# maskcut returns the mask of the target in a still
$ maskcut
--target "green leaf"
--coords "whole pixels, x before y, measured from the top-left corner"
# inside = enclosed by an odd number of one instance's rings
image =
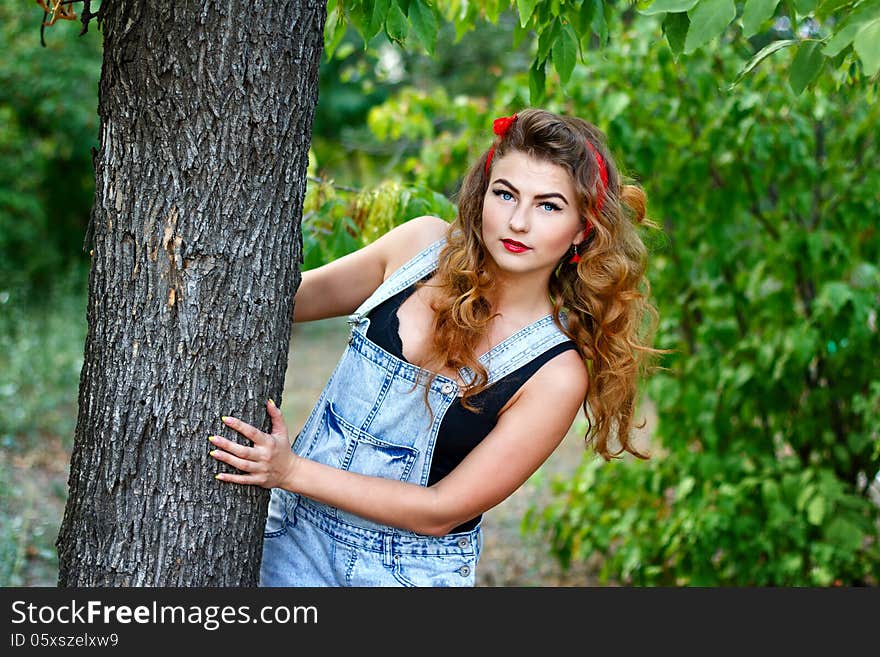
[[[847,551],[853,551],[859,549],[862,543],[864,533],[858,526],[844,518],[836,518],[829,523],[825,533],[828,540],[832,543]]]
[[[688,476],[683,478],[677,487],[675,497],[676,501],[683,499],[692,491],[695,485],[696,481],[694,477]]]
[[[663,29],[670,47],[675,57],[678,57],[683,51],[685,40],[690,24],[690,20],[686,12],[679,13],[670,13],[665,16],[663,23]]]
[[[780,0],[747,0],[744,8],[742,17],[743,29],[743,36],[750,37],[758,32],[762,24],[773,16]]]
[[[565,25],[561,32],[560,38],[557,38],[552,48],[552,58],[553,64],[559,74],[562,85],[566,85],[572,74],[576,62],[578,42],[570,25]]]
[[[821,287],[816,300],[816,304],[818,308],[829,308],[833,317],[840,314],[842,308],[851,302],[855,302],[852,288],[846,283],[838,281],[831,281],[826,283]]]
[[[737,84],[752,70],[762,61],[779,50],[800,43],[796,38],[789,40],[778,40],[769,44],[756,53],[741,71],[740,71],[730,87],[731,88]]]
[[[818,0],[794,0],[794,4],[798,14],[802,16],[805,16],[813,12],[816,8],[818,4]]]
[[[656,0],[644,9],[637,10],[644,15],[651,15],[663,13],[677,13],[686,12],[693,8],[699,0]]]
[[[855,50],[862,62],[865,75],[870,77],[877,73],[880,68],[880,19],[876,19],[861,28],[856,35],[853,44]]]
[[[779,486],[774,480],[766,479],[762,482],[761,489],[762,497],[766,505],[770,505],[779,499]]]
[[[686,39],[684,53],[691,53],[722,33],[725,29],[736,17],[736,8],[734,0],[702,0],[688,13],[691,22]]]
[[[530,67],[529,76],[530,103],[534,106],[540,105],[543,101],[545,90],[545,85],[546,75],[545,71],[546,61],[539,64],[535,63]]]
[[[577,17],[577,32],[582,38],[589,34],[591,30],[591,26],[596,6],[593,0],[584,0],[579,10]]]
[[[797,496],[796,504],[796,508],[799,512],[804,510],[808,502],[816,494],[816,487],[813,485],[806,485]]]
[[[328,0],[327,7],[327,16],[324,25],[324,55],[328,61],[330,61],[343,38],[346,32],[351,19],[345,15],[345,11],[343,7],[339,6],[336,0]]]
[[[519,23],[515,23],[513,27],[513,31],[512,44],[514,49],[519,48],[525,38],[531,32],[528,28],[520,26]]]
[[[834,57],[852,43],[857,33],[865,26],[880,17],[880,0],[865,0],[848,16],[842,22],[839,30],[837,30],[828,42],[823,51],[828,57]]]
[[[484,0],[486,1],[479,3],[485,14],[486,19],[492,24],[497,24],[500,13],[502,9],[500,0]]]
[[[851,4],[852,0],[821,0],[816,10],[816,16],[820,21],[824,21],[829,17],[838,13],[839,10],[844,7]]]
[[[554,44],[557,39],[561,26],[560,20],[556,19],[549,25],[545,26],[538,34],[538,46],[537,53],[535,57],[536,61],[543,61],[547,59]]]
[[[631,97],[624,91],[606,94],[601,103],[606,121],[612,121],[624,111],[631,104]]]
[[[343,10],[337,6],[328,15],[324,28],[324,54],[328,61],[331,60],[334,54],[346,32],[347,26],[347,22],[342,14]]]
[[[408,33],[408,23],[406,17],[396,2],[391,8],[387,16],[385,23],[385,30],[389,39],[402,45],[404,42]]]
[[[799,46],[790,70],[789,79],[790,84],[795,94],[800,95],[807,86],[817,77],[823,66],[826,59],[825,55],[821,52],[821,44],[818,40],[803,41]]]
[[[362,4],[354,4],[347,7],[343,4],[337,3],[337,9],[340,13],[358,32],[362,37],[365,29],[364,22],[370,20]],[[366,48],[366,41],[364,45]]]
[[[391,0],[373,0],[370,12],[368,15],[368,19],[363,26],[363,36],[366,42],[378,34],[384,25],[390,8]]]
[[[810,523],[817,526],[821,524],[825,515],[826,507],[826,502],[825,498],[817,495],[811,499],[807,506],[807,516]]]
[[[599,40],[601,47],[605,48],[608,38],[608,26],[605,15],[605,10],[606,6],[601,0],[594,0],[595,4],[595,9],[592,23],[592,27]],[[583,0],[586,2],[590,0]],[[607,5],[609,7],[612,5]]]
[[[412,27],[418,39],[425,47],[428,53],[433,55],[436,45],[437,36],[439,28],[437,18],[432,8],[425,3],[425,0],[411,0],[408,15]]]
[[[516,3],[520,19],[520,25],[525,28],[539,0],[516,0]]]

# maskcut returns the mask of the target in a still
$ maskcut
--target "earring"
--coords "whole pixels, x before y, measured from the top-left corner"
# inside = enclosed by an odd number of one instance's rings
[[[573,256],[568,260],[569,264],[576,264],[580,262],[580,257],[577,251],[577,246],[574,244],[572,244],[572,250]]]

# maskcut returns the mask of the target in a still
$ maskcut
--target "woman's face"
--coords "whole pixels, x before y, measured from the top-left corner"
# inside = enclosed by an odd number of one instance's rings
[[[574,184],[568,172],[561,166],[514,151],[493,161],[489,184],[484,200],[482,218],[482,236],[486,249],[502,271],[523,275],[532,273],[549,276],[565,253],[571,253],[573,244],[579,244],[584,238],[583,223],[578,212]]]

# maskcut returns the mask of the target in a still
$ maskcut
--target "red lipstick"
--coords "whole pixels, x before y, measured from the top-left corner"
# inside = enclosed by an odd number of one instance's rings
[[[526,251],[530,250],[530,248],[523,244],[514,240],[506,239],[502,239],[502,243],[509,252],[516,253],[522,253]]]

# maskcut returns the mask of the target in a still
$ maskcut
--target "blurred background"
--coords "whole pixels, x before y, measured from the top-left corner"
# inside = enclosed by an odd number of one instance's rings
[[[705,48],[674,58],[656,16],[606,11],[610,42],[577,63],[565,84],[549,70],[541,106],[585,118],[603,130],[620,169],[648,193],[648,213],[662,228],[644,230],[651,298],[661,317],[654,346],[671,350],[645,384],[636,420],[646,420],[638,436],[654,455],[650,461],[600,461],[582,448],[585,419],[580,417],[560,449],[521,490],[486,516],[487,542],[477,585],[756,586],[876,586],[880,575],[878,492],[880,396],[880,268],[877,80],[853,78],[849,65],[823,72],[807,91],[794,92],[789,52],[767,58],[733,86],[748,60],[771,38],[793,36],[803,27],[781,19],[748,40],[733,27]],[[0,385],[0,586],[55,586],[57,574],[56,537],[63,513],[84,343],[89,258],[81,247],[95,190],[90,150],[98,147],[97,90],[101,64],[101,35],[94,23],[83,37],[78,23],[57,24],[40,44],[41,9],[28,3],[0,0]],[[480,22],[465,34],[440,25],[434,55],[373,38],[366,45],[354,29],[339,31],[332,59],[323,59],[303,225],[306,270],[354,250],[397,224],[424,213],[452,219],[460,176],[490,143],[492,118],[532,105],[529,66],[536,44],[521,36],[515,13],[501,12],[495,24]],[[282,407],[291,425],[301,426],[345,345],[345,320],[294,325],[289,376]]]

